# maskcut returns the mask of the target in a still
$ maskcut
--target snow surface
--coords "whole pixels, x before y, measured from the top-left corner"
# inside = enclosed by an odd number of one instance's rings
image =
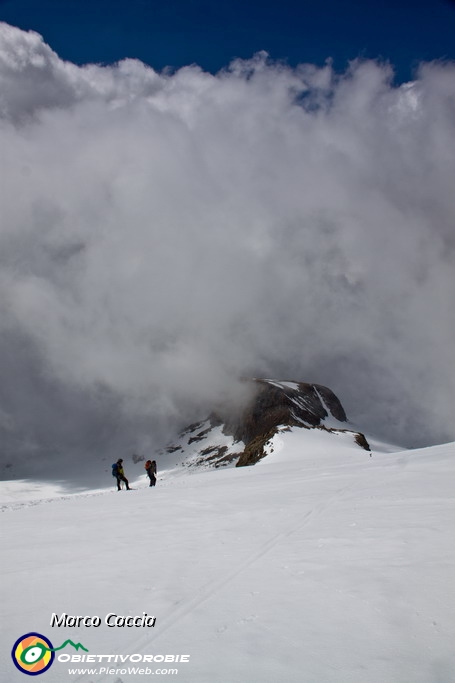
[[[270,445],[270,455],[253,467],[196,472],[182,468],[160,473],[156,489],[147,488],[144,476],[132,492],[111,490],[57,498],[42,505],[36,498],[18,508],[11,483],[2,484],[7,492],[2,519],[2,609],[0,679],[2,683],[24,682],[24,675],[14,668],[9,652],[16,638],[33,630],[49,637],[56,648],[69,638],[97,654],[190,654],[190,662],[174,665],[180,672],[172,679],[185,683],[450,683],[455,681],[455,574],[454,501],[455,443],[393,454],[377,445],[372,457],[353,443],[352,434],[296,429],[278,433]],[[50,628],[51,613],[77,615],[155,615],[156,628]],[[46,683],[73,681],[123,683],[150,679],[140,675],[68,675],[68,665],[56,661],[42,677]]]
[[[300,389],[299,384],[295,382],[283,381],[279,381],[270,379],[266,379],[262,381],[264,381],[276,387],[281,389],[286,388],[288,388],[294,391],[299,391]]]

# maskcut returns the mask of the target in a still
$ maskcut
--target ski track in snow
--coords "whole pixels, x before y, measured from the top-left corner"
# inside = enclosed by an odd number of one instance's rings
[[[115,492],[109,490],[103,490],[101,491],[69,494],[48,498],[6,503],[0,505],[0,512],[4,513],[7,512],[11,512],[19,510],[23,508],[33,507],[50,504],[57,502],[70,501],[74,501],[75,499],[92,498],[100,496],[108,495]]]
[[[212,581],[202,590],[198,591],[194,598],[178,605],[171,615],[160,622],[159,632],[155,635],[132,639],[126,645],[126,651],[133,651],[141,654],[144,649],[157,641],[174,626],[190,614],[193,610],[212,598],[223,589],[234,579],[277,546],[282,541],[297,533],[330,510],[343,495],[355,486],[356,480],[348,485],[341,488],[325,502],[315,506],[304,514],[302,521],[286,530],[275,534],[262,544],[260,548],[239,564],[236,568],[220,578]],[[95,680],[104,681],[109,678],[108,673]],[[74,683],[83,680],[84,674],[74,680]],[[299,647],[298,643],[294,642],[294,647]]]

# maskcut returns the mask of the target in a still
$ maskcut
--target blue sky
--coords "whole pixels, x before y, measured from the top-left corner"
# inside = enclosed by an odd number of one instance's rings
[[[384,0],[380,3],[360,0],[327,0],[322,2],[302,0],[265,0],[249,2],[241,0],[90,0],[0,0],[0,19],[18,27],[37,30],[61,57],[79,64],[89,62],[111,63],[126,57],[138,58],[159,70],[167,66],[175,68],[195,62],[208,71],[216,72],[235,57],[249,58],[258,50],[266,50],[273,59],[285,59],[292,65],[302,62],[321,64],[329,57],[333,58],[335,69],[344,70],[347,61],[359,56],[388,60],[394,65],[398,81],[409,80],[420,60],[455,59],[455,3],[450,0]]]

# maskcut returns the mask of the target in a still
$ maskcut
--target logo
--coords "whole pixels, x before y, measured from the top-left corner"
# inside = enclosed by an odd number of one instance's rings
[[[12,649],[12,658],[15,665],[22,673],[33,676],[41,674],[48,670],[52,664],[55,658],[55,651],[62,649],[67,645],[71,645],[77,650],[81,648],[87,652],[89,651],[79,643],[75,644],[70,640],[65,641],[59,648],[53,648],[51,641],[42,634],[31,632],[20,637],[15,643]]]
[[[12,653],[12,658],[15,665],[21,672],[30,675],[38,675],[43,673],[49,669],[55,659],[55,655],[52,644],[45,636],[37,633],[29,633],[20,637],[13,646]]]

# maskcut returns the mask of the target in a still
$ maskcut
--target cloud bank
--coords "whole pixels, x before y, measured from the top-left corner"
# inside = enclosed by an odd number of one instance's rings
[[[371,61],[355,61],[344,74],[307,64],[292,69],[260,53],[247,61],[236,60],[215,76],[191,65],[173,73],[160,73],[131,58],[111,66],[78,66],[62,61],[38,35],[0,23],[0,134],[1,214],[0,237],[0,427],[3,437],[3,462],[22,461],[34,469],[43,457],[89,457],[91,452],[119,453],[128,446],[146,448],[164,438],[171,423],[223,396],[237,401],[239,376],[270,376],[327,384],[338,394],[350,417],[363,428],[407,446],[454,439],[455,272],[455,64],[422,64],[414,82],[395,87],[390,66]]]

